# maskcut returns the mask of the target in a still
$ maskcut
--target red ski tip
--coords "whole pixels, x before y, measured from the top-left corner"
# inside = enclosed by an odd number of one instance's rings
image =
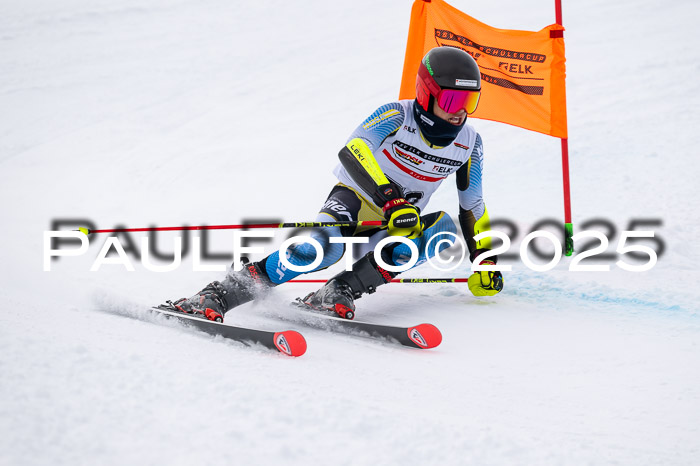
[[[431,324],[424,323],[413,327],[408,328],[407,332],[410,340],[420,348],[427,349],[437,347],[442,342],[442,335],[438,328]]]
[[[303,335],[296,331],[290,330],[289,331],[277,332],[274,336],[274,343],[279,351],[287,355],[295,357],[301,356],[306,353],[307,345],[306,341],[303,336]]]

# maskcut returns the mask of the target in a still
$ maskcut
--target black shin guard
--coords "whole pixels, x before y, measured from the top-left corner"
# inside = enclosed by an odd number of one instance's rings
[[[352,271],[344,271],[334,277],[334,278],[347,284],[352,290],[354,299],[357,299],[366,293],[370,294],[375,292],[377,287],[389,282],[396,274],[383,269],[377,265],[373,257],[373,253],[371,252],[354,263]]]
[[[225,312],[255,299],[265,294],[274,285],[262,271],[258,263],[254,263],[244,262],[242,270],[237,272],[231,272],[219,283],[225,292],[224,296],[227,308]]]

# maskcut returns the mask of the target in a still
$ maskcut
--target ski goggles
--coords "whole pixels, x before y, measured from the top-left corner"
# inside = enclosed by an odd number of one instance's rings
[[[417,76],[416,90],[418,103],[422,106],[424,110],[428,111],[430,96],[434,96],[439,107],[444,111],[448,113],[455,113],[463,109],[469,114],[473,113],[476,109],[480,98],[480,90],[472,90],[442,89],[437,83],[424,64],[421,62]]]

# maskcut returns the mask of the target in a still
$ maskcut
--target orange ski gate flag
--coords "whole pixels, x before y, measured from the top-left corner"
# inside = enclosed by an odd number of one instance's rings
[[[400,99],[415,99],[415,81],[420,61],[430,49],[440,46],[450,46],[459,48],[471,54],[479,65],[482,81],[482,93],[477,110],[471,117],[502,122],[560,138],[567,138],[566,100],[565,91],[565,63],[563,25],[553,24],[537,32],[497,29],[480,22],[440,0],[415,0],[412,10],[400,94]]]

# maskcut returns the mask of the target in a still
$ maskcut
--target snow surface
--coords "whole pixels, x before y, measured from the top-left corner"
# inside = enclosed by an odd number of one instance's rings
[[[107,0],[2,1],[0,20],[0,180],[3,259],[0,268],[0,461],[1,465],[244,464],[567,464],[700,465],[700,365],[698,163],[700,94],[697,2],[644,0],[565,2],[568,103],[574,224],[605,217],[623,231],[632,218],[662,218],[663,225],[654,229],[666,244],[665,252],[651,272],[568,272],[569,257],[552,271],[537,273],[515,262],[500,296],[479,300],[459,285],[391,285],[359,302],[358,317],[377,322],[411,324],[431,321],[443,331],[444,343],[433,351],[419,351],[305,328],[280,319],[286,301],[315,289],[315,285],[287,284],[265,301],[244,306],[227,315],[228,322],[268,329],[296,328],[308,338],[308,353],[297,359],[121,315],[147,305],[193,293],[221,272],[193,272],[191,254],[175,272],[160,273],[105,264],[97,273],[88,270],[106,238],[94,238],[85,257],[54,260],[51,272],[43,272],[43,235],[54,219],[91,219],[98,227],[235,223],[252,218],[312,220],[332,185],[337,152],[353,128],[377,106],[397,98],[411,2],[357,0],[345,2]],[[523,232],[542,218],[563,218],[558,140],[502,124],[473,120],[486,145],[485,197],[492,217],[513,219]],[[554,21],[553,1],[476,1],[452,0],[452,5],[497,28],[538,30]],[[446,182],[428,207],[457,213],[454,183]],[[232,232],[211,233],[212,251],[231,251]],[[163,251],[175,235],[161,235]],[[436,275],[427,267],[410,276]],[[316,274],[316,278],[328,278],[338,268]]]

